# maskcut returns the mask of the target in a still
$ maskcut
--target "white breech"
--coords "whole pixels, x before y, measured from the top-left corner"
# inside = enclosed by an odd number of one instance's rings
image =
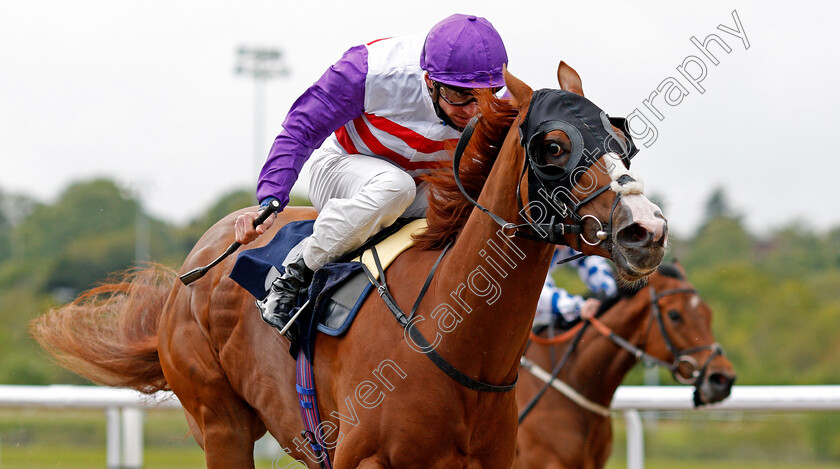
[[[400,216],[417,217],[425,215],[427,204],[424,183],[418,189],[412,177],[401,168],[387,161],[363,155],[347,155],[322,149],[315,152],[310,160],[310,173],[309,198],[319,213],[314,225],[313,234],[302,241],[286,260],[290,261],[302,252],[305,263],[311,270],[316,270],[326,264],[359,247],[374,234],[395,222]]]

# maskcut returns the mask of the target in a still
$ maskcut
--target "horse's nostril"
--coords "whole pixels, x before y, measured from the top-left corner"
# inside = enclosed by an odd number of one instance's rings
[[[650,242],[653,234],[638,223],[634,223],[620,230],[617,236],[619,241],[620,242],[625,245],[630,245],[643,246]]]
[[[729,389],[735,381],[735,377],[730,377],[723,373],[714,373],[709,376],[709,383],[716,388]]]
[[[666,221],[663,228],[662,234],[656,243],[660,246],[665,246],[666,243],[668,238],[668,225]]]

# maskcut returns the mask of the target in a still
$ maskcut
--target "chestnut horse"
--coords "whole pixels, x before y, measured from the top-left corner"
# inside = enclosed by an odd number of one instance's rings
[[[618,386],[638,359],[589,326],[557,377],[585,399],[601,408],[587,409],[555,390],[549,390],[521,423],[517,440],[517,458],[514,467],[518,469],[553,468],[603,468],[610,454],[612,445],[611,417],[599,414],[603,408],[608,408]],[[663,264],[649,280],[648,285],[634,292],[623,290],[617,299],[601,316],[602,323],[617,335],[654,358],[668,364],[678,381],[695,385],[695,404],[707,404],[721,401],[729,395],[736,376],[732,364],[724,357],[711,332],[711,311],[685,277],[685,272],[679,264]],[[552,356],[558,357],[565,354],[572,342],[567,340],[561,345],[540,345],[532,342],[524,356],[543,369],[553,369]],[[522,373],[516,392],[520,408],[524,408],[544,385],[543,381],[527,373]]]
[[[490,385],[505,386],[515,384],[537,301],[555,247],[545,239],[579,246],[583,252],[613,258],[619,278],[631,283],[646,279],[663,260],[668,228],[660,210],[644,196],[613,153],[601,151],[582,157],[573,177],[556,178],[573,149],[565,132],[553,129],[532,139],[539,155],[528,157],[518,127],[543,91],[584,107],[580,77],[562,62],[557,75],[563,90],[533,90],[505,70],[505,77],[512,99],[502,100],[483,94],[478,102],[482,113],[456,179],[451,170],[431,176],[427,231],[388,267],[387,278],[391,294],[404,309],[414,302],[445,240],[455,240],[439,265],[409,328],[399,327],[381,299],[373,295],[364,302],[352,328],[342,337],[318,336],[312,365],[321,424],[319,434],[334,468],[508,468],[514,463],[517,411],[514,393],[480,391],[467,388],[437,368],[406,332],[414,328],[428,338],[435,352],[465,376]],[[288,352],[290,342],[262,322],[251,296],[228,277],[234,259],[228,258],[187,288],[171,273],[144,270],[116,284],[95,289],[71,304],[42,316],[32,326],[35,337],[65,365],[99,383],[148,391],[171,388],[183,404],[192,433],[205,452],[208,468],[253,468],[253,443],[267,431],[294,457],[312,467],[319,467],[300,435],[303,426],[295,385],[295,362]],[[234,213],[217,223],[199,241],[181,268],[181,273],[209,263],[232,242]],[[282,224],[316,216],[311,209],[289,208],[280,213],[269,234],[253,244],[265,245]],[[538,205],[527,186],[538,183],[554,200]],[[564,109],[543,107],[547,120]],[[559,193],[580,203],[561,206]],[[589,132],[583,124],[568,133]]]

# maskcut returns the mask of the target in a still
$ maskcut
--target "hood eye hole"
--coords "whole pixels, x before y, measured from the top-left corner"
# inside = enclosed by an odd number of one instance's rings
[[[564,132],[556,131],[551,134],[558,133],[562,135],[553,135],[547,138],[542,142],[541,149],[543,164],[549,164],[563,167],[568,161],[571,154],[571,143]]]

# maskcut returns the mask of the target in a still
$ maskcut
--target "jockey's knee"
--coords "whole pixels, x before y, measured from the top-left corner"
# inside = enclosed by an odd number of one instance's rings
[[[398,217],[407,208],[409,207],[416,197],[417,189],[413,178],[405,172],[401,170],[395,170],[381,173],[375,176],[370,180],[369,185],[370,189],[376,194],[377,204],[381,209],[390,212],[394,212]]]

